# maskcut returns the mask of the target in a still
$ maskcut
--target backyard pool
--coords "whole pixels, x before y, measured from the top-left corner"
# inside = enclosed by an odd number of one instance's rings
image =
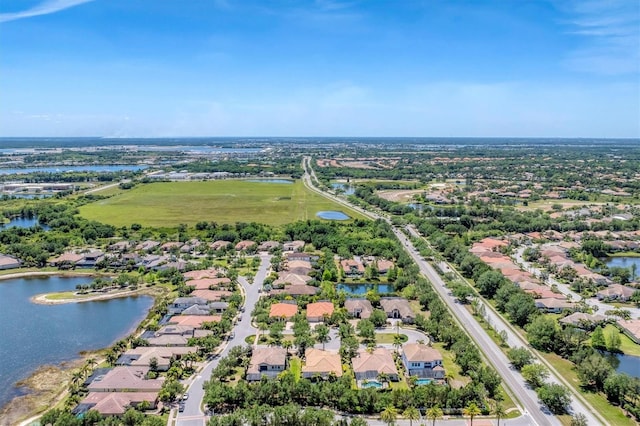
[[[417,384],[415,385],[426,385],[430,384],[433,380],[429,378],[419,378],[421,379],[417,379],[415,383]]]
[[[367,381],[363,381],[361,384],[361,388],[373,388],[380,389],[384,386],[383,385],[381,382],[374,380],[371,380]]]

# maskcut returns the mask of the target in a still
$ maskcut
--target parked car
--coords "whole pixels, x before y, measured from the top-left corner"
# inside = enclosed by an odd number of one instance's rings
[[[185,401],[187,400],[189,396],[188,392],[185,392],[183,395],[182,400]]]

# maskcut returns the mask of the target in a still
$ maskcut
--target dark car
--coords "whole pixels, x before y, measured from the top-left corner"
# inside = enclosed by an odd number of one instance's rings
[[[185,406],[184,402],[180,402],[178,406],[178,411],[180,412],[184,412],[185,408]]]

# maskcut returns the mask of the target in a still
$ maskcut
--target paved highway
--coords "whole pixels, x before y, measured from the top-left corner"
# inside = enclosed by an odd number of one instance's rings
[[[245,312],[242,316],[242,320],[236,323],[233,330],[235,334],[234,338],[230,339],[216,358],[204,365],[197,375],[185,384],[188,388],[189,398],[186,402],[184,411],[181,413],[177,413],[177,426],[202,426],[206,424],[206,417],[202,410],[202,402],[204,395],[203,383],[209,379],[212,371],[218,364],[219,359],[227,356],[231,348],[246,345],[245,339],[249,336],[255,334],[257,330],[251,324],[251,314],[260,296],[259,290],[262,286],[271,262],[271,255],[262,254],[260,267],[254,278],[253,284],[249,284],[243,277],[239,277],[238,281],[244,290],[245,296],[245,301],[244,306]]]

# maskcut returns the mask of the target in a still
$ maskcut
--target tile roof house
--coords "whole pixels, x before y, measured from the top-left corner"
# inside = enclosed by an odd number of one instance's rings
[[[287,361],[287,352],[284,348],[276,347],[260,347],[253,350],[246,377],[246,381],[260,381],[263,375],[272,379],[285,370]]]
[[[173,324],[186,326],[190,326],[196,328],[200,328],[203,323],[210,322],[219,322],[221,319],[221,317],[216,315],[184,315],[183,311],[183,315],[179,315],[173,316],[168,320],[167,324]]]
[[[381,298],[380,303],[388,318],[400,319],[405,323],[413,323],[415,319],[415,315],[409,304],[407,300],[403,298]]]
[[[385,274],[391,269],[395,266],[393,262],[389,260],[383,259],[378,259],[376,262],[379,274]]]
[[[598,300],[611,300],[626,301],[630,299],[636,289],[618,284],[611,284],[606,288],[597,292],[596,297],[597,295]]]
[[[286,253],[285,256],[287,260],[287,261],[298,260],[302,260],[311,262],[312,261],[318,257],[308,253],[300,252],[294,252],[292,253]]]
[[[204,290],[195,290],[190,294],[194,297],[200,298],[212,302],[217,302],[222,300],[227,299],[232,296],[232,292],[227,290],[210,290],[206,289]]]
[[[365,267],[361,261],[356,259],[343,259],[340,263],[342,268],[344,272],[347,277],[359,277],[363,275],[365,271]]]
[[[286,270],[292,273],[303,275],[308,275],[312,269],[312,265],[309,261],[301,260],[290,260],[286,262]]]
[[[203,309],[209,311],[208,304],[208,300],[198,297],[178,297],[169,305],[168,310],[168,314],[180,314],[186,309],[192,306],[197,305]]]
[[[560,319],[559,322],[566,325],[571,325],[575,327],[582,328],[589,328],[589,327],[602,322],[606,320],[605,316],[597,314],[589,314],[581,312],[575,312],[565,317]]]
[[[169,369],[172,359],[178,359],[188,353],[196,352],[198,347],[138,347],[133,349],[129,349],[120,356],[116,362],[116,365],[123,366],[149,367],[153,358],[155,358],[157,363],[157,369],[161,371],[165,371]]]
[[[384,348],[375,348],[372,352],[362,349],[358,351],[358,356],[352,359],[353,371],[354,371],[356,380],[376,380],[381,373],[386,374],[389,379],[394,381],[398,381],[398,372],[394,361],[391,352]]]
[[[12,256],[1,254],[0,255],[0,270],[13,269],[18,268],[20,267],[22,262],[18,259]]]
[[[185,286],[193,286],[197,290],[207,290],[221,286],[227,285],[231,283],[231,280],[228,278],[202,278],[198,279],[192,279],[185,282]]]
[[[443,367],[443,363],[442,356],[438,350],[423,344],[415,343],[409,343],[402,346],[402,361],[409,376],[416,376],[420,378],[428,378],[443,379],[445,376],[445,371]]]
[[[535,299],[535,306],[539,309],[546,312],[551,313],[559,313],[564,310],[571,309],[575,309],[575,303],[564,300],[553,298],[541,298],[539,299]]]
[[[298,284],[294,285],[285,285],[284,289],[274,289],[269,292],[273,295],[282,294],[287,294],[293,296],[314,295],[319,292],[319,288],[312,286],[304,284]]]
[[[216,251],[229,246],[230,244],[231,246],[231,242],[222,240],[218,240],[208,245],[211,249]]]
[[[216,268],[211,268],[207,269],[199,270],[194,270],[183,273],[185,280],[213,279],[219,278],[224,274],[224,270]]]
[[[90,392],[79,404],[77,408],[72,412],[75,414],[80,414],[90,410],[96,411],[105,416],[117,416],[122,415],[131,407],[135,407],[147,400],[150,409],[156,409],[158,397],[158,392]]]
[[[370,301],[366,299],[347,299],[344,304],[345,308],[350,316],[356,318],[360,318],[365,319],[370,317],[373,311],[373,308]]]
[[[292,317],[297,314],[298,310],[297,304],[293,303],[275,303],[270,306],[270,311],[269,318],[285,318],[287,319]]]
[[[239,251],[244,251],[249,249],[252,247],[257,245],[256,242],[249,240],[244,240],[239,242],[235,245],[235,249]]]
[[[258,246],[258,250],[261,251],[271,251],[276,249],[280,247],[280,243],[277,241],[265,241],[259,244]]]
[[[90,392],[157,392],[161,389],[164,379],[146,379],[145,377],[149,370],[147,367],[128,367],[124,366],[114,368],[105,374],[95,378],[87,387]]]
[[[627,336],[632,339],[635,343],[640,344],[640,319],[626,320],[620,319],[616,321],[618,325]]]
[[[65,265],[69,265],[73,266],[84,258],[84,255],[69,251],[64,253],[59,256],[49,260],[49,264],[52,266],[60,267]]]
[[[281,271],[278,273],[278,277],[273,283],[274,286],[298,285],[305,285],[313,279],[307,275],[302,275],[294,273],[287,271]]]
[[[294,240],[296,241],[291,241],[283,243],[283,251],[301,252],[305,246],[305,242],[301,240]]]
[[[302,377],[307,378],[318,376],[326,379],[331,375],[338,377],[342,377],[342,367],[340,355],[336,352],[328,351],[312,348],[307,348],[305,354],[305,364],[302,368]]]
[[[309,322],[318,322],[323,321],[325,317],[329,317],[333,314],[334,310],[334,306],[332,302],[324,301],[320,301],[322,302],[309,303],[306,308],[306,317]]]

